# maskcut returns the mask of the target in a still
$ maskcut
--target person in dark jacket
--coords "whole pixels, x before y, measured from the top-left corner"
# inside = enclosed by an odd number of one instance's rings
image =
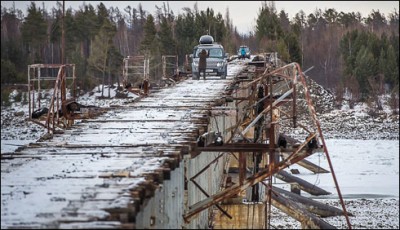
[[[207,64],[206,59],[208,56],[208,54],[206,50],[204,49],[200,52],[199,57],[199,79],[202,71],[203,73],[204,80],[205,80],[206,74],[206,70]]]

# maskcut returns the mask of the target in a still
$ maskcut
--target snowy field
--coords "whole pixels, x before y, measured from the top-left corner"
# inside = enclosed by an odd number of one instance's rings
[[[334,139],[328,139],[326,142],[328,151],[341,192],[344,198],[374,198],[399,197],[399,140],[368,140]],[[307,181],[332,193],[329,197],[333,198],[337,198],[337,194],[332,177],[331,173],[319,174],[315,174],[298,166],[295,167],[302,173],[298,176]],[[331,171],[326,157],[324,153],[317,153],[307,158],[307,159],[327,170]]]
[[[349,217],[353,229],[399,229],[399,140],[363,140],[341,139],[328,139],[326,142],[329,154],[342,196],[344,200],[347,211],[355,216]],[[297,169],[301,172],[297,176],[333,194],[320,197],[311,196],[302,191],[303,196],[309,197],[338,208],[342,210],[331,173],[321,174],[315,174],[299,166],[295,165],[290,167],[290,169]],[[277,228],[301,228],[300,224],[292,218],[273,208],[274,214],[270,223]],[[324,153],[316,153],[306,159],[330,171],[329,165],[326,157]],[[344,217],[330,217],[323,220],[339,228],[345,229],[348,228],[346,221]],[[288,190],[290,190],[290,186],[281,186]]]

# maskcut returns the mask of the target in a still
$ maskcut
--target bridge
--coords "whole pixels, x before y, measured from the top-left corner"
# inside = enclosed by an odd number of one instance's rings
[[[153,91],[138,99],[120,106],[106,109],[99,116],[76,120],[62,131],[52,133],[51,137],[23,147],[12,153],[2,155],[2,223],[2,228],[193,228],[229,227],[241,215],[239,211],[233,211],[232,207],[240,207],[244,200],[252,202],[257,208],[257,228],[269,228],[271,205],[290,215],[301,223],[304,228],[317,227],[335,228],[320,217],[334,215],[344,215],[349,226],[348,217],[332,167],[327,171],[304,159],[316,152],[323,152],[329,156],[308,89],[304,73],[296,63],[284,64],[265,56],[263,61],[239,61],[229,63],[227,79],[211,76],[204,80],[182,79],[168,87]],[[299,196],[299,189],[318,196],[327,192],[284,172],[287,166],[298,164],[314,172],[332,173],[343,208],[339,210]],[[281,126],[302,127],[309,135],[302,141],[281,132]],[[290,192],[274,187],[272,180],[273,176],[293,185]],[[228,220],[212,218],[218,212]],[[314,206],[313,211],[303,206]],[[244,227],[237,223],[236,228]]]

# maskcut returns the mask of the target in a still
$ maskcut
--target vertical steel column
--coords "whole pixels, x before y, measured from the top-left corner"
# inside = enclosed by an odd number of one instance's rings
[[[292,106],[293,106],[292,111],[293,124],[293,128],[296,128],[297,126],[296,108],[297,98],[296,86],[297,82],[297,78],[298,76],[296,72],[294,75],[294,79],[291,84],[293,89],[292,100],[293,98],[292,103],[293,101]]]
[[[31,84],[30,73],[30,69],[31,69],[29,65],[28,68],[28,93],[29,109],[29,118],[32,118],[31,114],[32,116],[31,106],[32,106],[34,105],[30,103],[32,103],[31,100]]]
[[[241,186],[246,178],[246,173],[247,153],[243,152],[239,152],[239,183]]]
[[[297,68],[299,73],[301,76],[300,80],[303,85],[305,92],[306,100],[310,110],[311,116],[314,122],[317,127],[324,151],[327,158],[328,162],[332,175],[338,194],[343,210],[349,229],[351,229],[351,225],[343,199],[337,180],[334,171],[333,167],[324,138],[322,132],[319,121],[316,116],[316,112],[312,102],[310,93],[308,90],[304,75],[303,74],[299,65],[296,63]]]
[[[42,108],[41,107],[41,99],[40,101],[41,97],[41,92],[40,94],[41,88],[40,86],[41,82],[40,80],[41,76],[41,70],[40,72],[41,68],[39,66],[38,68],[38,109]]]

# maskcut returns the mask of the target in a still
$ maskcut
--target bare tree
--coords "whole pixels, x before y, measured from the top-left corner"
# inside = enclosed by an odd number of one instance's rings
[[[360,90],[360,86],[355,76],[351,76],[345,80],[345,86],[347,86],[347,94],[346,96],[348,97],[350,109],[354,109],[355,104],[358,102],[359,102],[361,95]]]
[[[382,102],[380,101],[379,96],[382,95],[384,87],[384,75],[382,74],[376,74],[378,75],[368,77],[368,79],[367,79],[371,89],[371,99],[372,97],[375,102],[377,111],[378,110],[383,110]]]
[[[109,51],[112,45],[112,39],[115,33],[115,28],[106,20],[99,33],[96,37],[92,45],[92,52],[88,60],[90,66],[94,69],[102,73],[102,98],[104,95],[104,90],[105,76],[108,66],[108,61]]]
[[[393,88],[392,93],[391,91],[390,99],[389,103],[392,110],[392,114],[394,115],[398,115],[399,113],[399,87],[397,84],[397,86]]]

